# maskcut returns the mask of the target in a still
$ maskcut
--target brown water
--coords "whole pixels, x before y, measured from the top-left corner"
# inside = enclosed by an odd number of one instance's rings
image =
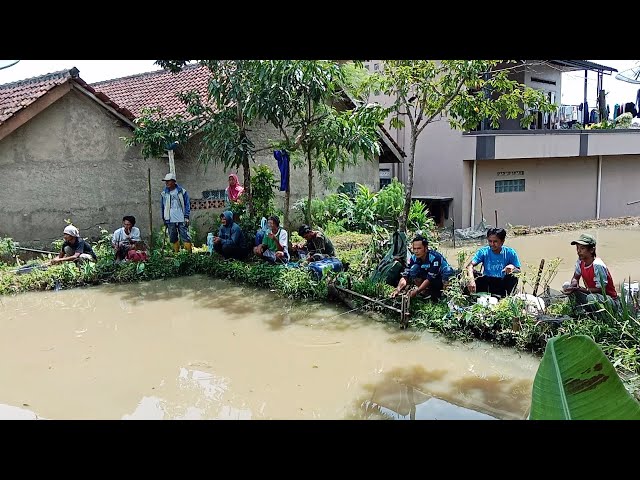
[[[484,418],[517,419],[527,417],[531,386],[540,359],[480,342],[468,344],[447,343],[431,334],[400,330],[395,323],[377,321],[327,304],[290,302],[266,291],[240,287],[201,276],[126,285],[112,285],[56,292],[36,292],[0,299],[0,418],[95,419],[350,419],[388,418],[451,419]]]
[[[620,292],[620,284],[631,276],[632,281],[640,280],[640,230],[634,228],[618,229],[596,229],[513,237],[507,237],[505,244],[515,249],[524,268],[537,273],[540,262],[543,257],[547,262],[556,257],[562,258],[556,276],[550,284],[553,289],[560,290],[563,283],[572,278],[577,255],[575,246],[570,245],[571,241],[577,238],[582,233],[588,233],[594,236],[597,242],[596,252],[610,269],[616,287]],[[468,245],[454,249],[448,244],[443,244],[440,250],[452,265],[457,265],[457,251],[464,250],[473,254],[477,250],[477,246],[487,244],[484,240],[474,245]]]

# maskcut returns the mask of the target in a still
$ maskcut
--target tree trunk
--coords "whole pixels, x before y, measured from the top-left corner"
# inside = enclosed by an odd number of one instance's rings
[[[311,228],[313,228],[312,221],[312,215],[311,210],[313,187],[313,174],[311,158],[311,153],[308,149],[307,154],[307,159],[309,172],[308,173],[308,201],[306,219],[307,225]]]
[[[410,150],[408,168],[408,173],[405,186],[405,203],[403,211],[399,221],[399,231],[406,233],[407,231],[407,221],[411,204],[414,175],[415,149],[416,148],[417,136],[412,128],[410,143]]]
[[[248,216],[252,218],[254,214],[253,209],[253,201],[251,191],[251,185],[250,183],[251,177],[249,160],[248,156],[244,155],[242,163],[243,169],[243,176],[244,190],[243,195],[246,207],[246,211]]]

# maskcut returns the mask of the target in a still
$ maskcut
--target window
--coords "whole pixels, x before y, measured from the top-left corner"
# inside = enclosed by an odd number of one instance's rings
[[[508,180],[495,180],[495,193],[520,192],[525,192],[525,179],[512,179]]]
[[[202,199],[207,200],[224,200],[225,196],[225,189],[221,189],[219,190],[213,190],[203,191],[202,194]]]
[[[350,196],[354,196],[356,192],[356,187],[355,182],[344,182],[338,189],[338,193],[344,193]]]
[[[391,179],[389,178],[380,178],[380,190],[381,190],[391,183]]]
[[[374,66],[374,70],[377,71],[379,70],[379,65],[378,63],[374,63],[373,66]]]

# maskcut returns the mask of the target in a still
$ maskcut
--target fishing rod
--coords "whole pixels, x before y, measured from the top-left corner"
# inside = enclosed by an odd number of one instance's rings
[[[14,248],[18,250],[21,250],[33,252],[47,254],[58,255],[59,253],[48,251],[41,250],[23,247],[15,246]]]

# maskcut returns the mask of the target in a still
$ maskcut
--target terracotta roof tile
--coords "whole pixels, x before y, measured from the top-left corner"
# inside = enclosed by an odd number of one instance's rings
[[[96,92],[92,87],[79,77],[79,70],[75,67],[67,70],[64,70],[6,84],[0,86],[0,125],[10,118],[18,112],[27,107],[56,87],[65,83],[71,81],[85,90],[94,95],[101,101],[132,121],[135,118],[133,114],[125,108],[122,108],[105,94]]]
[[[105,94],[112,100],[132,112],[136,118],[141,115],[143,108],[156,107],[162,107],[164,115],[185,114],[186,108],[176,94],[196,90],[202,98],[206,98],[208,81],[210,73],[207,68],[198,64],[186,66],[183,70],[175,74],[168,71],[162,70],[94,83],[90,85],[98,92]]]
[[[71,69],[64,70],[6,84],[0,86],[0,124],[2,124],[16,113],[28,106],[57,86],[63,84],[78,74],[76,67]]]

